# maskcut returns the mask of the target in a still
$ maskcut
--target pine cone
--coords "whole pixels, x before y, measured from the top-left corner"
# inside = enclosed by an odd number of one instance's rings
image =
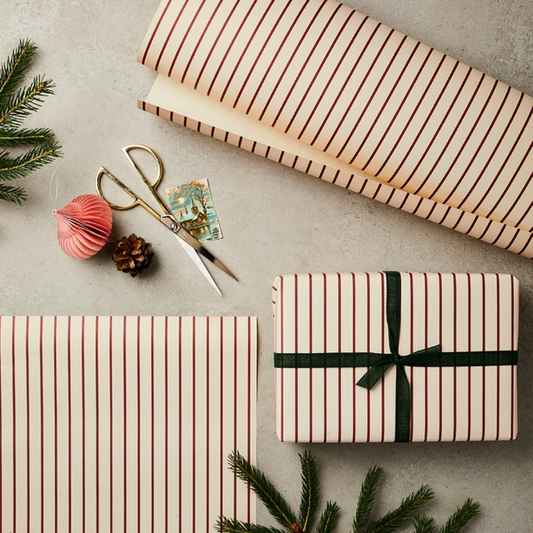
[[[149,267],[153,260],[154,254],[151,243],[147,243],[144,239],[133,234],[128,237],[122,237],[115,249],[113,259],[117,264],[117,270],[128,273],[133,277]]]

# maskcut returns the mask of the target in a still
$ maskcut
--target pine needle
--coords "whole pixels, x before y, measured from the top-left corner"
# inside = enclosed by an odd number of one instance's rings
[[[301,499],[298,522],[303,532],[309,532],[314,522],[320,494],[320,486],[317,473],[316,465],[316,461],[314,457],[309,451],[305,451],[303,455],[300,455],[301,467],[301,473],[302,484]]]
[[[474,502],[470,497],[465,502],[462,507],[458,508],[456,512],[451,516],[447,522],[439,531],[439,533],[457,533],[461,531],[466,524],[480,512],[480,505],[478,502]]]
[[[9,98],[4,103],[0,108],[0,125],[11,126],[18,126],[29,114],[38,110],[43,101],[43,97],[53,94],[52,88],[55,86],[51,80],[46,80],[41,76],[37,76],[32,80],[31,84],[27,87],[22,88]]]
[[[423,515],[421,516],[415,516],[413,521],[415,528],[415,533],[433,533],[435,529],[434,524],[434,519]]]
[[[215,530],[221,533],[284,533],[277,529],[244,522],[237,520],[222,517],[215,523]]]
[[[4,200],[21,205],[23,201],[27,199],[27,195],[24,189],[20,187],[14,187],[6,185],[0,183],[0,200]]]
[[[316,533],[332,533],[334,529],[337,522],[340,509],[335,502],[327,502],[325,511],[323,513],[317,525]]]
[[[279,492],[260,470],[249,463],[238,451],[229,456],[229,460],[230,467],[236,475],[248,485],[257,495],[267,508],[272,516],[283,526],[290,531],[296,532],[297,525],[295,516],[290,507]]]
[[[0,157],[0,180],[7,181],[14,180],[26,176],[46,164],[51,162],[55,158],[61,155],[58,144],[54,142],[38,146],[15,158],[4,157]]]
[[[412,494],[403,500],[398,508],[388,513],[383,517],[368,527],[364,533],[389,533],[398,528],[413,517],[428,501],[434,497],[434,493],[427,485],[423,485],[417,492]]]
[[[8,99],[22,80],[25,72],[29,65],[33,56],[37,49],[36,45],[28,39],[20,41],[18,45],[6,62],[0,68],[0,105]]]
[[[53,132],[48,128],[24,129],[6,128],[4,129],[0,129],[0,146],[11,147],[30,145],[42,144],[49,142],[53,139]]]
[[[383,471],[382,467],[374,466],[368,472],[361,488],[353,524],[353,533],[360,533],[369,521],[373,506],[378,483]]]

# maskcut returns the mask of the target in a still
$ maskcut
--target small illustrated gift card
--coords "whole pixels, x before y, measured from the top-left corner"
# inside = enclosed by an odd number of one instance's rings
[[[201,179],[179,186],[171,187],[166,190],[172,212],[184,229],[201,242],[220,239],[223,237],[207,179]]]

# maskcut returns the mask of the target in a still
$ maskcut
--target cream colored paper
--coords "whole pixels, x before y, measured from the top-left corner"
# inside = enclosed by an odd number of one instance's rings
[[[256,318],[244,317],[10,317],[0,317],[0,409],[2,424],[0,430],[0,531],[70,531],[74,532],[149,531],[214,531],[213,525],[220,514],[250,521],[255,515],[255,498],[227,467],[227,455],[236,449],[254,461],[256,440]]]
[[[139,60],[160,73],[153,89],[139,107],[191,128],[454,229],[529,257],[533,256],[533,187],[530,170],[533,154],[532,98],[361,14],[333,0],[255,2],[163,0],[139,51]]]
[[[440,343],[442,351],[516,350],[518,345],[518,282],[513,276],[492,274],[401,273],[402,300],[399,354],[405,355]],[[274,351],[281,353],[390,352],[386,322],[386,286],[384,273],[289,274],[275,279],[273,291],[275,340]],[[391,367],[383,379],[370,391],[355,384],[367,372],[366,368],[276,368],[277,435],[283,442],[393,442],[395,437],[395,367]],[[405,368],[412,393],[411,422],[411,441],[449,441],[504,440],[515,439],[517,432],[516,366]]]

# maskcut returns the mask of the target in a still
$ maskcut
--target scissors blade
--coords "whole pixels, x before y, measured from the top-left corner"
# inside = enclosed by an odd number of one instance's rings
[[[199,242],[184,229],[180,226],[173,232],[177,237],[182,240],[188,245],[194,249],[197,253],[203,256],[234,279],[238,281],[234,274],[219,260],[199,243]]]
[[[222,294],[215,281],[203,262],[199,256],[196,250],[188,244],[175,233],[176,238],[184,250],[207,280],[217,292],[218,294],[222,296]]]

